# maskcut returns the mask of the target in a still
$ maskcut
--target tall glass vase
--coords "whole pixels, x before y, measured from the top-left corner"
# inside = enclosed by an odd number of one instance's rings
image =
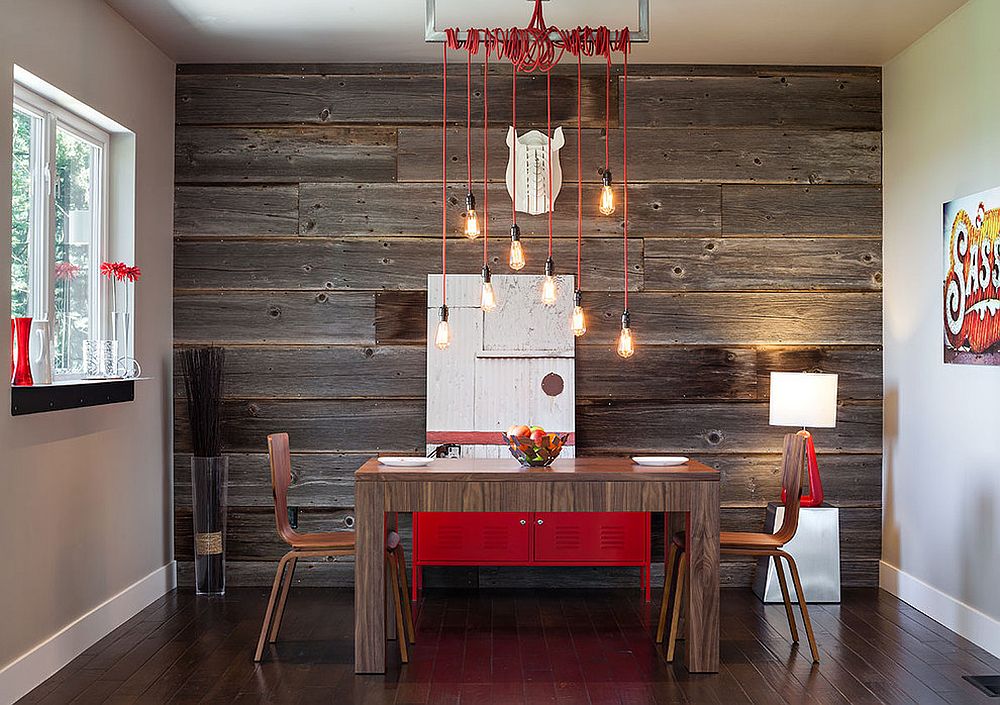
[[[228,463],[228,457],[192,457],[192,487],[195,583],[196,593],[200,595],[222,595],[225,591],[225,553]]]

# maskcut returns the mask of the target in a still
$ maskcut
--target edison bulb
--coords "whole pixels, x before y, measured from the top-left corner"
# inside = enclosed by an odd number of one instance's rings
[[[515,223],[511,228],[511,240],[509,258],[509,268],[516,271],[522,269],[525,265],[525,260],[523,248],[520,239],[520,232],[518,227]]]
[[[546,276],[543,281],[542,294],[542,302],[546,305],[555,305],[557,298],[557,290],[555,278],[552,276]]]
[[[585,334],[587,330],[584,311],[581,305],[575,305],[572,316],[572,330],[575,336],[579,337]]]
[[[469,210],[466,215],[465,230],[465,236],[469,239],[475,239],[480,235],[480,231],[478,217],[475,210]]]
[[[478,217],[475,206],[475,198],[473,194],[469,192],[466,199],[466,216],[464,233],[467,238],[474,239],[480,235],[480,227]]]
[[[435,337],[435,346],[442,351],[450,345],[451,339],[450,327],[448,321],[448,309],[446,305],[442,305],[439,310],[440,318]]]
[[[438,349],[443,350],[449,346],[451,341],[450,328],[447,320],[441,320],[438,325],[435,340],[435,345]]]
[[[618,341],[617,348],[617,353],[621,358],[626,359],[630,358],[634,353],[634,339],[630,328],[622,328]]]
[[[615,211],[615,202],[614,191],[611,184],[611,171],[605,170],[603,177],[603,185],[601,190],[599,206],[599,212],[603,215],[612,215]]]
[[[556,281],[554,275],[554,263],[551,257],[546,260],[545,267],[545,274],[542,289],[542,302],[546,305],[554,305],[557,299],[557,292]]]
[[[492,312],[496,307],[496,299],[494,289],[491,280],[491,273],[488,266],[484,265],[482,272],[482,279],[481,302],[480,307],[483,312]]]

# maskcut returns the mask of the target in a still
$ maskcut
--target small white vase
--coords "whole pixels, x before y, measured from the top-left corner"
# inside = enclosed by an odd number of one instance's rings
[[[52,383],[51,328],[50,322],[43,319],[34,319],[31,325],[29,352],[30,366],[33,380],[35,384],[47,385]]]

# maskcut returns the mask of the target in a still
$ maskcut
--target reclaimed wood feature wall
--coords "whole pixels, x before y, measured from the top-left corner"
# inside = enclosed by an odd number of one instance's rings
[[[613,353],[621,309],[621,218],[597,216],[596,208],[605,139],[609,139],[615,177],[621,177],[620,78],[613,83],[611,135],[604,134],[604,69],[587,66],[583,88],[584,286],[590,328],[577,349],[577,436],[580,455],[664,450],[689,454],[722,469],[722,529],[760,528],[766,502],[778,498],[781,429],[767,426],[769,371],[816,370],[840,373],[839,426],[815,431],[827,498],[842,508],[842,571],[846,585],[876,585],[880,544],[882,415],[881,80],[880,69],[638,66],[630,69],[629,104],[632,320],[638,347],[633,360],[621,361]],[[267,432],[290,432],[295,476],[290,498],[302,529],[342,526],[353,510],[353,471],[374,452],[420,453],[424,444],[426,274],[440,271],[440,67],[435,65],[207,66],[180,66],[177,81],[174,326],[176,347],[213,343],[228,348],[224,440],[230,458],[229,584],[268,584],[283,547],[275,535],[265,449]],[[464,71],[450,83],[449,198],[454,233],[448,271],[477,273],[482,242],[468,243],[458,234],[465,193]],[[510,116],[509,78],[490,82],[490,165],[494,272],[503,273],[510,206],[501,181],[508,154],[503,139]],[[183,403],[176,401],[175,532],[182,579],[190,582],[191,538],[189,449]],[[483,584],[581,580],[637,585],[634,570],[506,571],[485,568],[449,578]],[[555,208],[557,267],[569,272],[575,259],[576,189],[564,188]],[[544,127],[544,78],[523,76],[519,82],[518,128]],[[554,123],[575,128],[575,75],[560,74],[552,80]],[[519,217],[531,273],[540,273],[544,258],[545,217]],[[301,566],[295,577],[306,584],[348,583],[350,563]],[[753,562],[724,562],[722,584],[750,585]],[[561,164],[568,180],[576,177],[576,129],[567,129]],[[481,133],[475,133],[476,173],[481,178]],[[662,550],[662,522],[655,520],[654,553]]]

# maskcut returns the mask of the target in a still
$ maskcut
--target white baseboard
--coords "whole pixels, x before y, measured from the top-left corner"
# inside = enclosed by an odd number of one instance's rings
[[[994,655],[1000,658],[1000,621],[964,603],[911,575],[881,560],[879,586],[931,618]]]
[[[172,561],[149,574],[94,608],[10,663],[0,669],[0,705],[10,705],[41,683],[85,650],[157,599],[176,587],[176,563]]]

